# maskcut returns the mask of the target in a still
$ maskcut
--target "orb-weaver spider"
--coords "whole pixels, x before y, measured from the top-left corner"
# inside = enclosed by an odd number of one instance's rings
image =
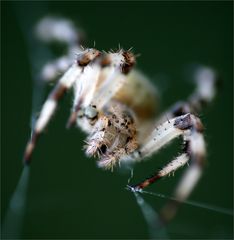
[[[35,124],[32,136],[26,148],[24,159],[25,164],[29,164],[33,150],[38,138],[49,122],[57,107],[59,101],[69,89],[74,88],[74,102],[71,115],[68,122],[68,127],[76,124],[88,135],[85,141],[86,156],[96,156],[98,166],[105,169],[113,169],[116,165],[126,162],[138,162],[155,153],[178,136],[183,136],[183,153],[171,161],[154,175],[146,180],[128,188],[133,191],[139,191],[163,177],[172,173],[190,161],[190,165],[174,193],[175,197],[181,201],[187,198],[201,176],[206,152],[203,134],[203,126],[197,114],[201,111],[203,105],[212,101],[214,97],[216,76],[212,69],[205,67],[198,68],[196,76],[197,86],[195,93],[190,96],[187,101],[177,103],[157,118],[157,89],[142,73],[134,69],[135,57],[131,50],[121,50],[106,52],[91,48],[84,49],[77,46],[78,36],[72,23],[64,19],[44,18],[37,27],[37,31],[40,38],[46,41],[56,40],[65,42],[68,46],[68,55],[46,65],[42,71],[42,78],[46,80],[56,78],[57,72],[65,72],[59,80],[56,86],[47,99]],[[171,202],[165,209],[164,219],[168,220],[173,216],[177,208],[177,204]],[[74,48],[78,56],[73,60]]]

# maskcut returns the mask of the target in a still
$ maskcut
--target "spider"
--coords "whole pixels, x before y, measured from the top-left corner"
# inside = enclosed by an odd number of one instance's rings
[[[87,134],[84,149],[88,157],[96,156],[98,167],[109,170],[122,163],[139,162],[156,153],[163,147],[179,136],[183,138],[183,152],[163,167],[152,176],[137,184],[127,188],[134,192],[141,191],[146,187],[191,162],[175,191],[174,196],[181,201],[187,198],[200,178],[205,161],[206,149],[203,133],[204,127],[198,115],[204,105],[212,101],[215,95],[215,88],[216,74],[211,68],[205,67],[199,68],[196,75],[197,88],[193,94],[185,101],[178,102],[159,116],[157,112],[158,97],[156,88],[145,75],[135,69],[136,58],[131,49],[105,52],[92,48],[85,49],[76,45],[79,41],[78,34],[73,24],[66,19],[44,18],[37,27],[37,31],[41,39],[48,41],[54,40],[66,42],[68,49],[68,54],[53,62],[46,64],[42,71],[42,78],[49,80],[57,77],[57,72],[64,72],[42,107],[40,114],[35,124],[31,138],[26,147],[24,158],[24,163],[28,166],[38,138],[46,127],[55,111],[59,102],[67,91],[73,87],[74,93],[74,102],[67,126],[69,127],[76,125]],[[164,219],[169,220],[176,213],[177,203],[170,202],[164,210]],[[78,52],[75,61],[71,53],[75,48]]]

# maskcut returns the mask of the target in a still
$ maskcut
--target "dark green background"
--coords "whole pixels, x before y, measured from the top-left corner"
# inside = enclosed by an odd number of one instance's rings
[[[136,53],[141,53],[137,65],[160,89],[162,98],[161,109],[165,109],[177,100],[184,99],[191,93],[194,87],[189,80],[188,67],[191,63],[205,64],[215,68],[222,78],[222,83],[218,96],[210,107],[200,114],[206,127],[205,136],[207,141],[208,161],[204,175],[189,199],[232,209],[233,191],[232,135],[233,131],[233,74],[232,70],[233,56],[232,2],[202,2],[121,2],[117,3],[99,2],[2,2],[2,42],[1,65],[2,69],[1,84],[2,143],[1,180],[2,199],[1,214],[3,218],[22,170],[22,155],[31,130],[29,126],[32,100],[32,81],[30,73],[30,66],[25,39],[20,27],[21,17],[30,25],[39,17],[50,14],[59,14],[71,18],[83,28],[87,35],[86,46],[92,46],[95,39],[97,48],[106,50],[117,47],[119,43],[126,48],[133,46]],[[97,168],[94,159],[87,159],[82,150],[84,136],[78,129],[67,131],[64,127],[71,108],[71,95],[66,97],[50,126],[40,141],[34,154],[30,180],[26,214],[23,224],[23,238],[148,238],[147,226],[132,194],[124,189],[129,175],[116,171],[112,173],[103,171]],[[168,226],[168,233],[171,238],[232,238],[232,217],[193,206],[183,205],[175,218]],[[148,161],[136,165],[133,182],[141,180],[178,153],[178,144],[174,144]],[[170,195],[182,172],[180,169],[173,177],[167,178],[152,186],[149,190]],[[157,212],[166,200],[144,195],[145,199]],[[13,238],[10,232],[6,237]],[[17,14],[23,10],[23,15]]]

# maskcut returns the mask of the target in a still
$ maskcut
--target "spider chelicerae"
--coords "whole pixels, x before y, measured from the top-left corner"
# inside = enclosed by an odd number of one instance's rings
[[[177,103],[168,110],[160,115],[157,114],[158,97],[156,88],[144,74],[134,68],[136,59],[131,49],[127,50],[119,49],[115,51],[106,52],[91,48],[85,49],[79,46],[79,35],[72,22],[64,19],[52,18],[44,18],[37,26],[37,34],[43,41],[61,41],[67,44],[68,48],[67,55],[46,64],[42,70],[41,75],[42,80],[50,80],[56,78],[59,71],[64,73],[45,102],[33,130],[32,136],[27,145],[24,157],[25,165],[29,163],[38,138],[48,124],[57,107],[60,100],[69,89],[74,88],[74,102],[67,126],[70,127],[76,124],[87,134],[84,147],[87,156],[97,156],[97,165],[101,168],[111,170],[117,165],[126,162],[139,162],[156,153],[163,147],[177,137],[182,136],[183,140],[183,152],[163,167],[152,176],[141,182],[127,188],[133,191],[140,191],[151,184],[175,171],[189,162],[191,162],[175,191],[174,196],[182,202],[186,199],[200,178],[204,164],[206,152],[202,123],[197,115],[204,105],[212,101],[215,95],[215,87],[216,75],[214,71],[207,67],[200,67],[195,75],[197,87],[195,91],[186,101]],[[164,216],[166,220],[170,219],[175,213],[178,204],[170,202]],[[74,50],[77,54],[74,61]]]

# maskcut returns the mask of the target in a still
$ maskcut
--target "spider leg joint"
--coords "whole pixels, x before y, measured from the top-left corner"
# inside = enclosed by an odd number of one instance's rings
[[[142,192],[142,188],[141,188],[137,186],[126,185],[126,189],[134,193],[137,192]]]

